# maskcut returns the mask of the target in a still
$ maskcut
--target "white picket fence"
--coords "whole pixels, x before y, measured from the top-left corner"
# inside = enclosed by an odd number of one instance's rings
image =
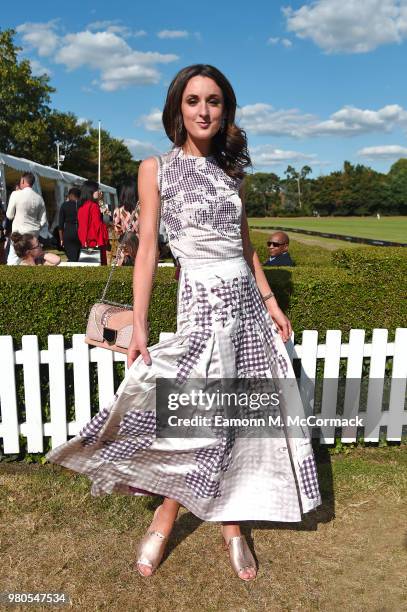
[[[64,442],[71,436],[76,435],[91,417],[90,363],[97,363],[99,409],[107,405],[114,395],[114,382],[113,361],[125,361],[124,355],[97,348],[90,349],[84,342],[84,335],[73,335],[72,348],[65,349],[63,335],[48,335],[48,349],[39,350],[37,335],[23,336],[21,350],[14,351],[12,336],[0,336],[0,402],[1,412],[0,435],[3,439],[3,454],[14,454],[20,451],[19,434],[27,438],[27,451],[32,453],[43,452],[44,436],[51,436],[53,448]],[[365,343],[365,330],[351,329],[348,343],[341,343],[341,330],[327,330],[325,343],[318,345],[318,331],[304,330],[301,345],[294,345],[294,337],[286,346],[291,359],[301,359],[300,390],[307,414],[313,414],[314,404],[317,360],[324,360],[321,407],[318,417],[335,418],[337,409],[338,377],[341,359],[346,359],[345,386],[342,417],[354,417],[358,415],[363,418],[365,441],[378,442],[381,427],[387,427],[387,441],[400,441],[404,426],[407,430],[407,411],[405,407],[407,368],[407,328],[397,328],[394,342],[388,342],[388,330],[375,328],[371,343]],[[40,364],[48,364],[49,384],[50,422],[43,422],[41,402]],[[66,363],[73,365],[75,421],[67,422],[65,382],[66,378]],[[16,365],[23,367],[26,422],[18,423],[16,385]],[[366,411],[361,411],[359,403],[362,379],[362,366],[365,358],[370,358]],[[386,381],[385,365],[387,357],[392,357],[388,409],[382,410],[383,389]],[[328,426],[320,428],[319,435],[321,444],[334,443],[335,426]],[[344,443],[356,441],[357,427],[342,428],[341,438]],[[163,339],[173,334],[162,333],[159,339]]]

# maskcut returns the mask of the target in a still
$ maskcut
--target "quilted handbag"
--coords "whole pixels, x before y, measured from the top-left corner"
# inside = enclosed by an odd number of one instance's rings
[[[93,305],[89,314],[85,338],[85,342],[90,345],[104,348],[122,353],[126,353],[132,336],[133,326],[133,313],[132,306],[127,304],[122,304],[110,301],[105,298],[122,249],[121,243],[119,244],[115,258],[112,264],[108,279],[102,295],[101,300]],[[162,183],[162,158],[158,157],[160,173],[160,209],[158,217],[158,228],[160,223],[162,199],[161,197]],[[126,231],[132,231],[132,226],[134,219],[138,214],[138,202],[131,216]]]

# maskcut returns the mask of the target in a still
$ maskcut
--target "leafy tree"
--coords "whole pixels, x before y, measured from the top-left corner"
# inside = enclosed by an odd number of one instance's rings
[[[118,187],[127,176],[136,176],[138,172],[139,162],[133,160],[131,153],[123,141],[112,137],[108,131],[101,129],[101,182]],[[98,143],[98,129],[91,127],[89,131],[89,162],[92,168],[93,177],[97,179]]]
[[[60,142],[60,153],[65,156],[60,168],[73,173],[84,175],[89,169],[89,145],[88,134],[89,124],[85,123],[79,123],[77,118],[72,112],[64,113],[54,110],[48,115],[47,128],[47,136],[49,144],[48,163],[56,168],[57,163],[56,156],[56,143]]]
[[[260,172],[249,175],[245,178],[245,204],[247,215],[256,217],[271,216],[277,214],[281,207],[280,188],[280,179],[276,174]]]
[[[286,180],[284,181],[285,195],[285,206],[287,210],[300,210],[304,214],[309,214],[309,201],[310,182],[307,178],[308,174],[312,173],[311,167],[307,165],[303,166],[299,172],[293,167],[293,166],[289,165],[284,173],[286,176]]]
[[[389,197],[391,210],[394,213],[403,215],[407,214],[407,159],[403,158],[393,164],[388,174]]]
[[[50,94],[56,91],[49,84],[49,79],[47,75],[33,76],[30,63],[27,59],[18,61],[18,54],[21,49],[13,44],[15,30],[9,29],[0,32],[0,151],[18,156],[27,157],[41,161],[46,157],[47,129],[47,121],[50,111]]]

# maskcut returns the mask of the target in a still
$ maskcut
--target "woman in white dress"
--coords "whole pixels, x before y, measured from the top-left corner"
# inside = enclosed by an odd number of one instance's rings
[[[139,544],[136,566],[142,576],[151,576],[159,564],[181,504],[203,520],[221,522],[223,541],[236,575],[246,581],[255,579],[257,570],[255,560],[240,529],[240,522],[246,520],[301,521],[302,515],[321,504],[314,456],[307,429],[302,428],[295,438],[284,429],[283,437],[241,437],[232,429],[220,438],[161,438],[157,436],[156,409],[157,378],[171,379],[181,386],[189,381],[215,379],[256,379],[294,381],[280,405],[282,418],[289,413],[302,414],[302,407],[292,367],[284,345],[291,335],[291,324],[279,307],[250,242],[248,226],[242,200],[244,170],[250,163],[245,133],[235,123],[236,99],[230,83],[215,67],[200,64],[185,68],[177,74],[169,88],[163,114],[164,128],[175,147],[160,159],[148,158],[141,163],[139,170],[139,243],[133,275],[134,299],[133,334],[128,351],[128,371],[111,404],[102,410],[71,440],[48,453],[49,460],[86,474],[92,478],[92,495],[117,492],[136,495],[154,494],[164,496],[163,503],[156,509],[150,528]],[[174,336],[148,348],[148,312],[157,260],[158,221],[160,216],[168,235],[171,250],[181,266],[177,310],[177,330]]]

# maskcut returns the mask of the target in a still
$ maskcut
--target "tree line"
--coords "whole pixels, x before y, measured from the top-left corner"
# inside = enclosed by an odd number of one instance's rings
[[[402,158],[393,164],[386,175],[361,164],[354,165],[345,160],[342,170],[312,179],[308,176],[313,172],[309,166],[304,166],[299,172],[289,165],[283,179],[272,173],[253,173],[246,178],[245,196],[247,215],[257,217],[283,215],[369,215],[379,213],[385,215],[407,215],[407,159]]]

